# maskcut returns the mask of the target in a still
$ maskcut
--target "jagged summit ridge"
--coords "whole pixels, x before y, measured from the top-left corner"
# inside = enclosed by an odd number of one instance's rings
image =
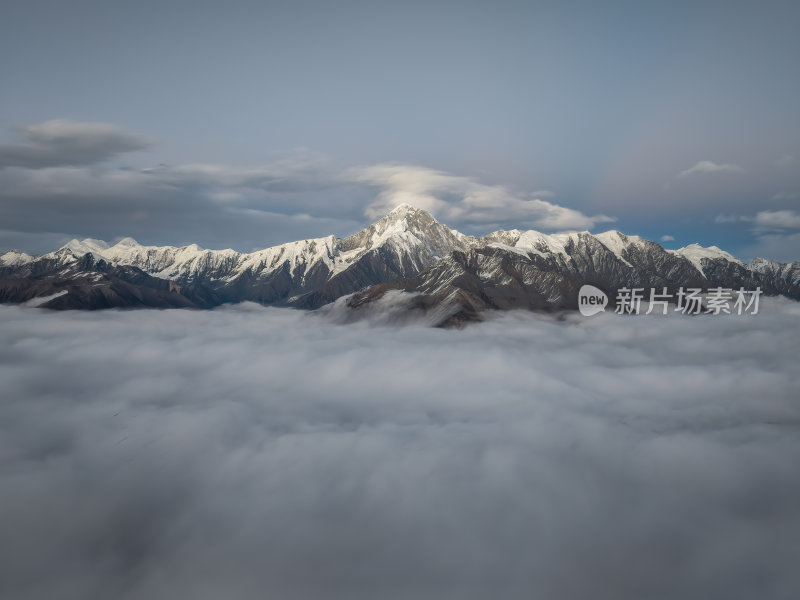
[[[195,244],[180,247],[143,245],[128,237],[112,245],[97,239],[73,240],[58,250],[35,258],[15,251],[0,255],[0,302],[20,302],[53,294],[43,305],[55,308],[89,308],[136,305],[177,306],[205,306],[248,300],[264,304],[314,308],[356,292],[377,293],[386,286],[416,293],[434,303],[460,301],[476,308],[570,308],[576,285],[587,282],[609,287],[620,285],[764,286],[768,292],[800,298],[800,263],[784,264],[758,259],[747,265],[721,249],[693,244],[677,250],[665,250],[659,244],[614,230],[592,235],[589,231],[548,234],[532,230],[499,230],[481,238],[464,235],[438,222],[428,211],[403,203],[364,229],[343,239],[333,235],[290,242],[246,254],[231,249],[207,250]]]
[[[285,257],[295,266],[305,263],[325,262],[332,272],[341,272],[359,255],[390,242],[402,250],[415,245],[436,242],[432,246],[445,251],[496,244],[533,252],[564,254],[564,246],[582,236],[592,236],[621,258],[627,248],[649,242],[638,236],[627,235],[617,230],[594,234],[582,232],[547,234],[534,230],[498,230],[480,238],[465,235],[438,222],[429,212],[402,202],[380,219],[360,232],[344,238],[330,236],[286,243],[249,253],[238,252],[231,249],[207,250],[195,244],[184,246],[146,246],[129,237],[123,238],[112,245],[102,240],[88,238],[81,240],[73,239],[54,253],[77,256],[89,253],[118,264],[130,264],[167,278],[176,277],[191,271],[186,263],[199,261],[210,264],[236,256],[245,268],[252,268],[258,263],[275,264],[277,257]],[[743,264],[731,255],[715,246],[703,247],[698,244],[691,244],[683,248],[666,251],[688,258],[700,271],[702,258],[723,258]],[[27,260],[25,253],[14,253],[15,261]],[[2,263],[10,262],[12,253],[0,255]]]

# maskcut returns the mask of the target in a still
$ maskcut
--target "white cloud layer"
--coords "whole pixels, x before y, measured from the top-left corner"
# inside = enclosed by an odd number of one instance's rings
[[[733,164],[719,164],[709,161],[699,161],[699,162],[678,174],[678,178],[685,178],[699,174],[722,173],[745,173],[744,169],[740,166]]]
[[[775,230],[800,229],[800,212],[786,209],[784,210],[773,210],[761,211],[757,213],[754,219],[755,227],[760,230]]]
[[[212,311],[122,311],[55,313],[0,305],[0,380],[0,596],[27,600],[105,598],[122,600],[300,598],[530,599],[787,599],[800,588],[795,549],[800,533],[798,461],[800,454],[798,303],[767,300],[753,317],[570,317],[564,320],[514,313],[460,331],[333,324],[319,315],[245,305]]]

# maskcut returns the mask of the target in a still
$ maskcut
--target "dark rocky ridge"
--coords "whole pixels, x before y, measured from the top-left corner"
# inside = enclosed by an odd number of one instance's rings
[[[98,309],[119,307],[190,308],[210,308],[221,304],[221,299],[212,291],[200,285],[194,284],[185,285],[154,277],[135,267],[127,266],[115,266],[88,254],[66,267],[56,261],[43,259],[13,270],[3,269],[0,273],[0,303],[24,303],[41,297],[56,296],[41,305],[47,308],[62,310],[69,309]]]
[[[622,254],[631,266],[627,265],[589,234],[579,234],[577,242],[567,246],[568,258],[552,256],[526,255],[491,246],[472,249],[466,252],[455,251],[447,258],[414,277],[373,286],[349,297],[346,304],[355,310],[379,299],[390,289],[414,294],[413,307],[427,312],[437,310],[442,316],[441,325],[457,325],[480,319],[482,311],[518,309],[550,312],[577,309],[578,290],[586,283],[605,291],[613,307],[617,290],[624,287],[663,290],[674,296],[680,288],[699,288],[705,290],[718,287],[752,290],[759,286],[765,295],[783,295],[800,301],[800,287],[763,273],[751,271],[738,264],[720,259],[703,261],[705,277],[687,260],[667,252],[657,244],[648,242],[645,246]]]

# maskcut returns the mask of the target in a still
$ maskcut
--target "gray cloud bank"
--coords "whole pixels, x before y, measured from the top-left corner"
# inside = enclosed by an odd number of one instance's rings
[[[49,312],[0,306],[0,374],[4,389],[0,415],[0,597],[18,599],[333,598],[744,599],[795,599],[798,589],[800,414],[796,302],[767,302],[756,317],[554,318],[512,313],[462,331],[442,331],[421,326],[337,325],[327,316],[245,305],[212,311]]]
[[[65,119],[55,119],[19,128],[25,139],[20,143],[0,144],[0,168],[12,166],[36,169],[50,167],[82,165],[90,165],[110,158],[118,154],[146,149],[151,143],[147,138],[125,132],[113,125],[105,123],[82,122]]]

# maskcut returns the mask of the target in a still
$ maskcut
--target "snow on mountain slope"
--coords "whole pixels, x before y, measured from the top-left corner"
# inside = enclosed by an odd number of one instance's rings
[[[518,252],[538,254],[542,256],[551,255],[559,255],[566,258],[568,254],[564,248],[570,239],[576,239],[577,234],[573,233],[555,234],[546,234],[533,230],[522,231],[515,229],[513,230],[499,230],[479,239],[484,244],[472,244],[476,247],[487,243],[491,245],[500,245],[513,248]]]
[[[667,250],[669,253],[683,257],[690,261],[704,276],[705,272],[702,263],[702,259],[722,259],[745,267],[744,263],[727,252],[715,246],[705,247],[695,243],[676,250]]]
[[[545,257],[551,256],[566,260],[570,258],[570,254],[567,249],[570,243],[577,245],[582,236],[589,239],[594,238],[601,243],[627,266],[633,266],[624,256],[624,251],[633,245],[641,247],[646,243],[644,239],[638,236],[627,236],[618,231],[609,231],[595,235],[591,235],[588,231],[578,232],[547,234],[533,230],[522,231],[518,230],[501,230],[489,234],[477,241],[482,243],[474,244],[470,247],[478,247],[485,245],[496,247],[504,247],[517,253],[528,254],[534,254]]]
[[[34,257],[26,253],[12,250],[4,253],[0,255],[0,266],[6,266],[13,267],[22,265],[32,261]]]
[[[73,240],[55,252],[45,255],[46,258],[53,258],[67,265],[79,257],[90,254],[116,265],[134,266],[160,278],[175,279],[184,276],[195,276],[201,272],[218,270],[223,263],[239,253],[232,250],[204,250],[195,244],[183,247],[161,246],[148,246],[142,245],[132,238],[127,237],[112,245],[99,240],[88,239],[79,241]]]
[[[82,240],[73,239],[64,246],[65,247],[80,255],[87,253],[101,253],[109,248],[109,244],[104,241],[90,238]]]
[[[39,296],[27,301],[23,303],[23,306],[30,307],[36,307],[41,306],[47,303],[56,298],[58,298],[69,293],[68,290],[60,290],[60,291],[47,295],[43,296]]]
[[[399,263],[407,259],[419,271],[432,261],[445,256],[453,249],[464,247],[468,238],[440,224],[427,213],[404,203],[369,227],[347,238],[325,237],[290,242],[250,253],[241,253],[231,249],[219,250],[206,250],[195,244],[181,247],[142,245],[132,238],[125,238],[113,245],[95,239],[73,240],[57,251],[44,256],[69,264],[78,257],[90,253],[113,264],[134,266],[160,278],[180,280],[193,280],[199,277],[212,280],[231,280],[247,272],[257,276],[265,276],[279,269],[287,269],[289,273],[301,279],[314,268],[324,268],[330,276],[344,272],[368,252],[383,249],[396,257]]]
[[[397,252],[407,252],[423,248],[434,254],[448,254],[451,250],[462,246],[474,239],[459,233],[436,221],[430,213],[407,204],[401,204],[385,216],[362,231],[340,241],[340,249],[348,252],[360,247],[364,252],[390,244]]]
[[[230,279],[248,270],[257,273],[274,270],[285,264],[293,272],[299,267],[322,262],[329,267],[333,267],[332,252],[334,236],[292,242],[249,253],[241,253],[232,249],[206,250],[195,244],[181,247],[141,245],[132,238],[125,238],[113,246],[96,244],[92,245],[82,242],[68,244],[57,252],[63,254],[67,251],[74,256],[80,256],[89,252],[114,264],[134,266],[160,278],[171,279],[194,279],[200,277],[211,279]]]
[[[770,276],[780,278],[795,285],[800,285],[800,261],[785,264],[762,258],[755,258],[746,266],[749,270]]]
[[[642,247],[646,241],[642,238],[638,236],[628,236],[616,230],[611,230],[593,236],[597,239],[628,266],[632,266],[630,262],[624,258],[624,253],[631,245],[635,246]]]
[[[332,236],[292,242],[247,254],[239,255],[236,267],[227,278],[231,279],[246,271],[254,273],[266,273],[271,272],[285,265],[291,273],[298,273],[302,271],[308,271],[312,266],[323,265],[331,271],[335,262],[335,247],[336,237]]]
[[[559,255],[567,258],[569,254],[566,249],[570,242],[577,243],[581,235],[595,238],[627,265],[631,266],[623,255],[623,251],[632,245],[640,246],[646,241],[638,236],[627,236],[618,231],[613,230],[594,235],[587,231],[579,232],[548,234],[533,230],[522,231],[516,230],[500,230],[489,234],[480,240],[491,245],[500,244],[525,252],[530,252],[541,255]]]

